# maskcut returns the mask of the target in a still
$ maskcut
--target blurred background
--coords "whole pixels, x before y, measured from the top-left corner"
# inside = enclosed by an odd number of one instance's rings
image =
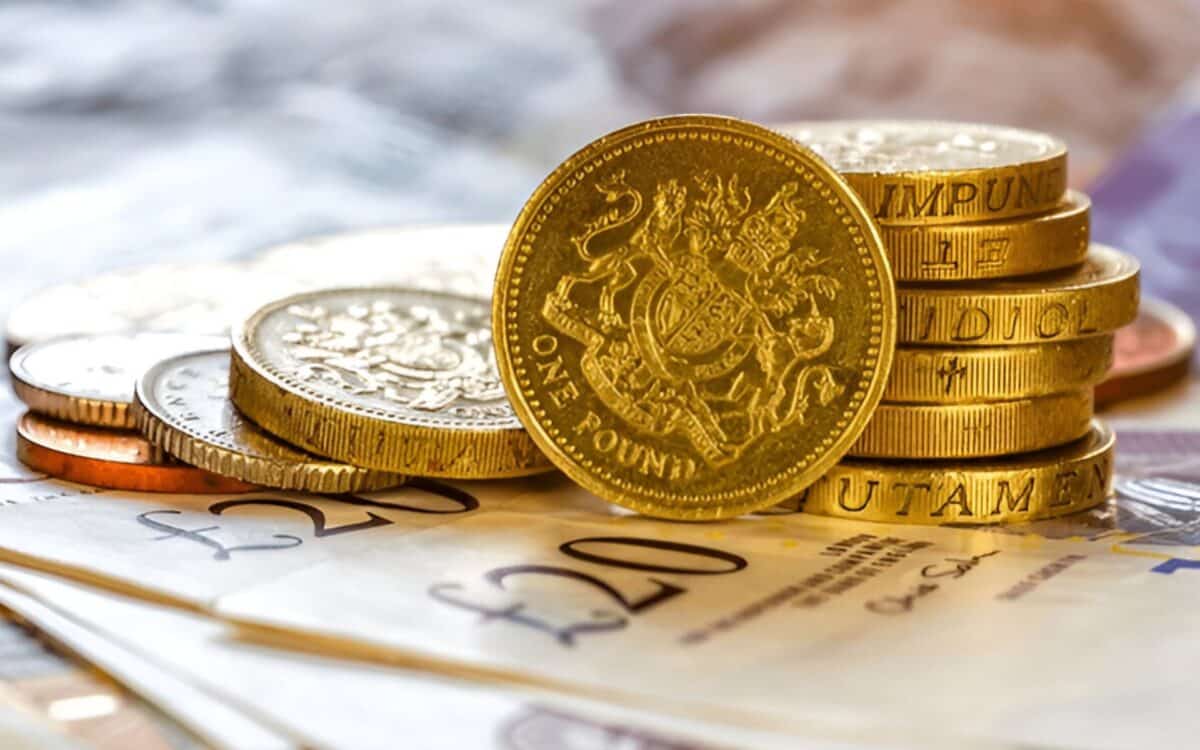
[[[652,2],[531,0],[504,3],[439,0],[319,2],[288,0],[45,0],[0,4],[0,255],[5,273],[0,316],[36,287],[103,269],[159,261],[244,257],[269,244],[341,228],[445,220],[509,221],[541,177],[568,153],[607,130],[651,115],[688,111],[727,113],[769,123],[798,118],[889,116],[991,121],[1053,131],[1069,141],[1073,184],[1086,186],[1161,113],[1183,101],[1200,101],[1200,0],[1016,2],[951,2],[947,0],[656,0]]]

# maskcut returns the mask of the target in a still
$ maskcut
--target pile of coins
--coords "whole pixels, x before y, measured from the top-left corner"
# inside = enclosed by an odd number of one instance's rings
[[[58,478],[102,488],[183,493],[234,493],[256,489],[246,482],[177,462],[136,431],[133,409],[135,380],[159,358],[199,347],[221,347],[221,338],[180,334],[143,332],[130,334],[72,335],[24,345],[9,359],[13,389],[31,410],[17,420],[17,457],[31,468]]]
[[[916,523],[996,523],[1056,516],[1097,505],[1110,491],[1113,436],[1092,414],[1092,390],[1113,362],[1112,333],[1137,314],[1137,264],[1119,251],[1089,244],[1089,199],[1066,189],[1066,146],[1051,136],[1003,128],[922,122],[825,123],[768,128],[719,116],[679,116],[640,123],[602,137],[563,162],[530,197],[503,244],[462,265],[496,270],[494,299],[432,279],[397,246],[395,256],[371,254],[387,267],[351,270],[335,236],[311,245],[331,266],[304,282],[396,284],[278,293],[236,322],[228,339],[164,333],[93,334],[28,343],[10,359],[16,393],[31,408],[18,427],[21,460],[48,474],[101,487],[178,492],[240,492],[259,487],[341,494],[382,489],[417,477],[499,480],[558,469],[602,498],[648,515],[687,520],[720,520],[800,497],[804,511],[870,520]],[[296,247],[267,254],[277,271],[295,266]],[[453,235],[497,238],[496,228],[480,228]],[[282,271],[270,273],[272,287],[292,290]]]
[[[1104,502],[1110,486],[1114,437],[1101,421],[1092,419],[1094,389],[1113,364],[1113,331],[1133,320],[1138,310],[1138,265],[1134,259],[1109,247],[1089,243],[1089,197],[1066,188],[1067,148],[1050,135],[1013,129],[932,122],[794,124],[783,129],[814,147],[845,175],[866,200],[877,221],[896,277],[899,313],[897,350],[884,399],[845,461],[805,494],[805,510],[833,515],[905,523],[989,523],[1033,520],[1079,511]]]

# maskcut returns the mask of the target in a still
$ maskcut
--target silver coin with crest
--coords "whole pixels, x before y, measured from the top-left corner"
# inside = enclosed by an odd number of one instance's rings
[[[24,345],[10,359],[10,370],[16,395],[33,411],[69,422],[105,427],[132,428],[133,422],[128,410],[133,399],[135,382],[151,364],[173,354],[200,349],[227,346],[227,340],[222,337],[167,333],[124,333],[114,334],[70,336]]]
[[[322,493],[340,493],[380,489],[401,484],[405,479],[400,475],[360,468],[315,457],[268,434],[240,415],[228,398],[230,357],[227,347],[216,350],[198,351],[170,357],[150,367],[137,383],[133,414],[138,426],[150,441],[182,461],[220,474],[267,487]]]

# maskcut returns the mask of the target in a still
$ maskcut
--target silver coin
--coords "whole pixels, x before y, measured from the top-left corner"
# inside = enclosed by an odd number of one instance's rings
[[[1066,153],[1066,143],[1052,136],[1029,130],[981,124],[935,121],[849,120],[822,122],[793,122],[775,128],[802,142],[843,173],[884,173],[963,170],[1015,165],[1057,157]]]
[[[397,486],[405,481],[401,475],[356,467],[316,457],[272,436],[244,418],[228,399],[230,357],[228,347],[209,351],[195,351],[166,358],[149,368],[137,382],[136,393],[139,426],[149,439],[180,460],[209,470],[256,484],[282,489],[327,493],[371,490]]]
[[[10,370],[17,395],[34,411],[75,423],[110,427],[131,428],[133,424],[127,410],[133,399],[135,382],[150,365],[170,355],[200,349],[228,346],[228,338],[174,333],[145,333],[134,333],[70,336],[24,345],[10,357]]]

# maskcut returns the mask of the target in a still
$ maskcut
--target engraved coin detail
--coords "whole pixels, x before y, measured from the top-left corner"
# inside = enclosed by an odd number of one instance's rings
[[[887,402],[949,404],[1019,399],[1077,390],[1094,385],[1103,379],[1113,362],[1113,336],[1109,334],[1045,344],[997,347],[898,347],[883,400]]]
[[[314,457],[277,439],[243,418],[228,399],[230,360],[228,348],[195,352],[168,358],[151,367],[138,381],[133,412],[137,425],[150,441],[178,459],[222,475],[269,487],[321,493],[339,493],[380,489],[401,484],[405,479],[399,475],[351,466]]]
[[[1066,190],[1067,150],[1063,141],[1043,133],[991,125],[933,121],[852,120],[823,122],[798,122],[778,126],[779,130],[811,147],[837,169],[863,198],[875,219],[882,224],[949,224],[1027,216],[1053,210],[1061,201]]]
[[[1021,279],[966,283],[950,286],[901,286],[897,291],[899,309],[898,340],[904,344],[969,346],[1044,343],[1110,333],[1133,320],[1137,314],[1139,265],[1134,258],[1109,247],[1093,244],[1085,262],[1077,268]]]
[[[1017,400],[952,405],[882,404],[876,409],[865,429],[849,454],[858,457],[929,459],[952,458],[978,458],[1040,450],[1070,442],[1086,434],[1094,411],[1091,388],[1084,390]]]
[[[250,492],[259,489],[253,485],[173,461],[141,436],[130,432],[66,423],[29,412],[23,415],[17,422],[17,455],[22,462],[36,470],[57,478],[98,487],[134,491],[194,494]]]
[[[1086,195],[1069,191],[1067,199],[1055,212],[1035,217],[970,223],[917,226],[881,225],[881,232],[897,282],[935,282],[965,281],[1030,275],[1065,268],[1083,262],[1090,245],[1090,202]]]
[[[131,429],[134,424],[128,409],[132,401],[135,382],[150,365],[166,356],[196,349],[226,346],[223,338],[169,333],[131,333],[64,337],[22,346],[10,359],[10,371],[15,392],[33,411],[74,423]]]
[[[1092,422],[1088,436],[1074,444],[1029,454],[982,461],[931,461],[919,462],[844,460],[806,491],[799,504],[805,512],[869,521],[918,524],[1016,523],[1060,516],[1101,505],[1111,491],[1115,438],[1111,430],[1098,420]]]
[[[494,318],[500,367],[517,410],[539,444],[565,473],[606,499],[652,515],[691,519],[723,518],[767,506],[794,495],[836,461],[858,434],[882,391],[892,353],[894,314],[891,276],[876,229],[850,188],[811,152],[767,129],[727,118],[684,115],[633,125],[597,140],[559,166],[532,195],[512,229],[497,275]]]
[[[468,478],[513,476],[544,471],[550,467],[513,414],[497,371],[491,339],[489,304],[476,298],[399,288],[374,288],[313,291],[271,303],[249,317],[235,334],[231,390],[234,403],[261,427],[316,454],[360,466],[401,473]]]

